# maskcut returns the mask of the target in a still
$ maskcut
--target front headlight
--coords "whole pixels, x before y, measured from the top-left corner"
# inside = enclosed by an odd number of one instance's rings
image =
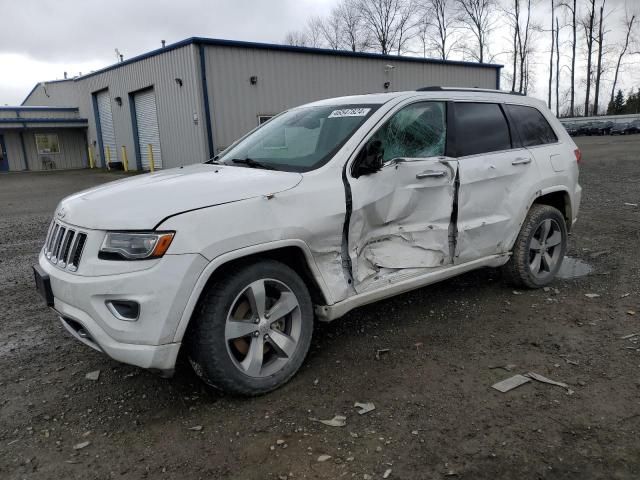
[[[106,259],[118,259],[131,260],[157,258],[162,257],[169,247],[176,232],[108,232],[106,235],[99,253],[99,258]]]

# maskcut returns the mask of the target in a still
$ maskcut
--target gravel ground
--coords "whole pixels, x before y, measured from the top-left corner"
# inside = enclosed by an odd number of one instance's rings
[[[166,380],[142,370],[117,363],[70,338],[33,289],[30,265],[35,262],[56,202],[69,193],[113,179],[115,175],[88,171],[0,175],[0,367],[0,479],[76,479],[140,478],[213,479],[384,478],[423,479],[451,477],[465,479],[640,478],[640,337],[621,338],[640,331],[640,208],[625,203],[640,204],[640,135],[630,137],[592,137],[577,139],[585,155],[580,178],[585,191],[580,218],[570,241],[569,255],[593,266],[593,273],[577,279],[555,281],[549,290],[514,292],[493,269],[482,270],[351,312],[343,320],[317,326],[310,354],[300,373],[283,388],[267,396],[246,400],[208,393],[186,366],[181,366],[173,379]],[[491,384],[515,374],[532,371],[568,384],[573,394],[561,387],[532,382],[504,394],[492,389]],[[336,415],[346,415],[346,427],[328,427],[309,418],[329,419]],[[353,402],[374,402],[376,410],[359,416]],[[86,380],[86,373],[101,370],[98,381]]]

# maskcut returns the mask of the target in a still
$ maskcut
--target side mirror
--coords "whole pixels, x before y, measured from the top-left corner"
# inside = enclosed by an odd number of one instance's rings
[[[363,175],[371,174],[377,172],[382,168],[383,164],[384,149],[381,141],[377,140],[369,141],[359,153],[353,173],[353,177],[357,178]]]

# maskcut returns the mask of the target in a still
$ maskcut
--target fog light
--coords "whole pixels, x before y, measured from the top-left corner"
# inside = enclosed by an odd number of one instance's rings
[[[105,302],[106,306],[113,315],[120,320],[127,321],[135,321],[139,318],[140,308],[139,304],[135,301],[123,300],[110,300]]]

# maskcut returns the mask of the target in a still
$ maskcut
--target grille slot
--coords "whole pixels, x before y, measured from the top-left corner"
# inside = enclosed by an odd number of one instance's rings
[[[53,221],[49,229],[45,243],[43,248],[45,257],[53,264],[59,267],[73,272],[77,271],[82,255],[87,238],[87,234],[68,228],[57,222]]]
[[[83,233],[78,233],[76,237],[75,243],[69,257],[71,259],[68,265],[68,269],[72,271],[76,271],[80,262],[86,240],[87,235]]]
[[[59,253],[64,235],[66,231],[65,227],[59,226],[61,227],[57,230],[57,234],[53,245],[51,261],[54,263],[57,263],[59,258]]]

